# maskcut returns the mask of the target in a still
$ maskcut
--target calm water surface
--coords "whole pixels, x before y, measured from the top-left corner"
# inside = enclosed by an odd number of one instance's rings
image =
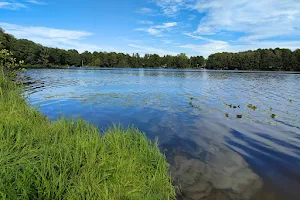
[[[152,139],[157,138],[171,165],[175,184],[180,185],[182,199],[300,199],[300,74],[266,73],[243,73],[218,71],[125,69],[86,70],[66,69],[39,69],[26,71],[29,84],[26,89],[27,100],[31,105],[39,108],[41,112],[51,119],[57,119],[62,115],[74,118],[80,117],[96,125],[104,130],[113,123],[119,123],[125,126],[133,124],[148,135]]]

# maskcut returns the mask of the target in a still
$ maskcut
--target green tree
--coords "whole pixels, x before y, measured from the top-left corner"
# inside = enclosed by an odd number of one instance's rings
[[[93,63],[94,66],[101,66],[101,62],[99,58],[96,58],[94,62]]]
[[[176,62],[175,60],[176,64],[175,67],[178,68],[187,68],[189,65],[189,60],[185,53],[181,53],[176,56]]]
[[[298,49],[293,52],[295,62],[294,69],[296,71],[300,71],[300,49]]]
[[[49,49],[45,47],[41,47],[38,53],[39,57],[38,55],[38,62],[39,64],[43,64],[45,66],[49,63],[49,59],[50,55]]]
[[[6,40],[4,31],[2,31],[4,30],[0,28],[0,50],[4,49],[5,48],[5,44],[4,41]]]
[[[205,64],[205,58],[202,56],[198,56],[194,57],[191,57],[190,60],[190,64],[192,68],[196,68],[203,67]]]
[[[66,51],[65,58],[65,60],[66,64],[70,65],[79,66],[81,65],[81,61],[80,56],[77,50],[73,49],[71,50]]]
[[[93,57],[93,56],[90,52],[86,51],[81,54],[81,58],[84,63],[84,65],[90,65],[92,63]]]
[[[3,71],[5,75],[12,79],[16,77],[18,71],[22,70],[22,68],[21,68],[24,62],[22,61],[17,62],[16,60],[17,59],[13,57],[12,53],[5,49],[1,49],[3,50],[0,50],[0,67]]]

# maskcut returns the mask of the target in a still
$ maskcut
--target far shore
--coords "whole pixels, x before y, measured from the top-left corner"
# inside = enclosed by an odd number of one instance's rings
[[[181,71],[198,71],[223,72],[242,73],[269,73],[288,74],[300,74],[300,71],[275,71],[267,70],[269,71],[257,70],[242,70],[222,69],[216,69],[196,68],[165,68],[161,67],[153,68],[136,68],[120,67],[112,68],[106,67],[88,66],[84,67],[68,66],[53,66],[49,67],[37,66],[26,66],[26,69],[67,69],[86,70],[135,70],[145,70],[149,71],[154,70],[164,70],[168,71],[172,70]]]

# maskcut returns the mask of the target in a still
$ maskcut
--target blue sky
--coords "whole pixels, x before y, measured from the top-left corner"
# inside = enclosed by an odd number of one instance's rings
[[[211,53],[227,51],[234,52],[260,48],[273,48],[277,47],[295,49],[300,48],[300,0],[169,0],[80,0],[0,0],[0,26],[8,33],[12,33],[15,37],[29,39],[46,46],[57,47],[67,49],[77,49],[80,53],[85,50],[94,51],[112,51],[128,53],[157,53],[161,55],[168,54],[174,55],[183,52],[190,56],[195,55],[202,55],[206,57]]]

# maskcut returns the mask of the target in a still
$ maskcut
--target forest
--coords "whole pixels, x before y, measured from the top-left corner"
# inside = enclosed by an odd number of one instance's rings
[[[300,71],[300,49],[295,50],[294,52],[288,49],[283,49],[278,48],[274,49],[259,49],[254,51],[250,51],[235,53],[229,53],[225,52],[221,53],[216,53],[209,56],[206,63],[206,68],[211,69],[227,69],[250,70],[273,71]]]
[[[76,49],[67,50],[56,48],[45,47],[41,45],[25,39],[17,39],[13,36],[6,33],[0,28],[0,49],[6,49],[13,53],[17,60],[23,60],[25,65],[26,66],[49,67],[72,66],[81,66],[83,62],[84,66],[119,68],[195,68],[218,69],[228,69],[274,71],[300,71],[300,49],[293,51],[286,49],[282,49],[278,48],[274,49],[259,49],[254,51],[250,51],[235,53],[231,53],[225,52],[212,54],[206,59],[202,56],[196,56],[188,57],[185,53],[181,53],[175,56],[169,55],[160,56],[157,54],[146,54],[142,56],[137,53],[133,53],[132,55],[122,53],[110,52],[92,52],[86,51],[80,54]]]

